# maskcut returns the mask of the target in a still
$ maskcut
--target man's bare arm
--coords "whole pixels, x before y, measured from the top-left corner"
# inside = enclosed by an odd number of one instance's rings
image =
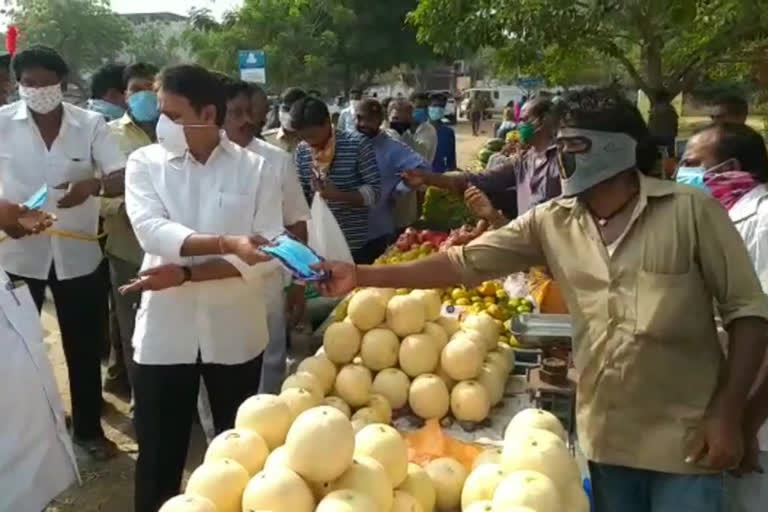
[[[743,317],[735,320],[728,326],[729,342],[727,366],[727,372],[717,393],[716,400],[722,400],[735,412],[742,415],[764,358],[766,349],[766,333],[768,329],[768,324],[765,320],[755,317]]]
[[[768,419],[768,358],[764,358],[763,364],[758,374],[756,381],[756,386],[747,404],[744,422],[746,435],[756,435],[762,426]]]

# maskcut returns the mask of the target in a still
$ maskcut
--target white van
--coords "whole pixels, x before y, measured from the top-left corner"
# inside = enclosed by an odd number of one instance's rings
[[[488,88],[475,88],[467,89],[462,93],[460,107],[460,117],[467,117],[467,110],[470,98],[477,96],[485,96],[489,105],[492,106],[487,110],[491,114],[501,114],[506,106],[511,102],[518,102],[529,93],[515,85],[510,86],[503,86]]]

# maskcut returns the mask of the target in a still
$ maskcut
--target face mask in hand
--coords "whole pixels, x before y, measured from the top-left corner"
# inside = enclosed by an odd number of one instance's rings
[[[63,93],[61,87],[61,83],[44,87],[28,87],[21,85],[19,87],[19,96],[24,101],[28,108],[34,112],[41,114],[48,114],[57,108],[63,102]]]
[[[129,96],[127,100],[131,115],[136,122],[143,123],[153,122],[157,120],[159,115],[158,100],[157,94],[151,91],[140,91]]]
[[[445,111],[444,107],[434,106],[430,106],[428,110],[429,119],[434,122],[439,121],[444,117]]]
[[[705,168],[700,166],[696,167],[686,166],[679,167],[675,177],[677,183],[693,186],[708,191],[704,181],[704,177],[706,170]]]
[[[284,267],[290,271],[295,278],[306,281],[315,281],[325,279],[325,274],[312,270],[311,266],[322,262],[322,259],[309,247],[287,234],[283,234],[272,240],[272,245],[268,246],[262,248],[263,252],[270,254],[280,260]]]

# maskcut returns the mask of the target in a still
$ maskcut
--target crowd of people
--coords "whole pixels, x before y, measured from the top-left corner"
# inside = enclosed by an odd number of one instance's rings
[[[575,365],[578,371],[577,428],[579,446],[589,461],[596,512],[763,511],[768,503],[768,483],[760,468],[768,464],[768,366],[765,361],[768,322],[768,157],[762,137],[746,125],[743,104],[731,98],[719,105],[712,122],[691,138],[673,181],[650,177],[659,164],[658,146],[637,109],[614,89],[584,90],[552,102],[546,97],[529,99],[513,116],[525,149],[480,174],[457,170],[455,134],[443,121],[447,98],[423,93],[379,102],[356,91],[335,124],[324,101],[300,88],[290,88],[279,96],[279,130],[273,144],[263,139],[269,101],[261,87],[190,64],[159,69],[148,63],[106,66],[93,76],[90,100],[83,109],[63,100],[69,66],[54,49],[37,46],[0,58],[0,105],[18,88],[18,100],[0,108],[0,312],[4,356],[0,366],[12,385],[0,390],[0,510],[37,512],[79,477],[72,442],[92,458],[105,460],[119,452],[101,427],[102,389],[131,397],[139,452],[135,477],[135,511],[153,512],[179,491],[193,422],[199,416],[212,435],[232,427],[238,405],[253,393],[278,391],[286,372],[288,332],[303,314],[306,289],[261,249],[283,231],[307,242],[315,200],[327,203],[355,262],[324,262],[330,277],[318,285],[323,294],[340,297],[358,286],[440,288],[497,277],[545,264],[559,283],[572,316]],[[385,266],[370,265],[418,215],[419,195],[426,185],[461,193],[472,212],[494,228],[470,244],[414,263]],[[71,422],[67,421],[43,343],[39,317],[48,289],[51,293],[61,332],[72,401]],[[102,386],[101,360],[107,338],[112,358]]]

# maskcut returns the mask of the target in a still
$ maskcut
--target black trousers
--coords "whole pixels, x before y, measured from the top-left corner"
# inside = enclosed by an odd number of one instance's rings
[[[135,408],[134,417],[139,451],[135,475],[135,512],[156,512],[166,500],[179,493],[190,437],[193,419],[196,415],[200,376],[204,379],[208,395],[216,433],[232,428],[238,407],[247,398],[258,393],[262,360],[260,357],[239,365],[206,364],[202,363],[175,365],[147,365],[135,363],[133,367]]]
[[[76,440],[86,441],[100,438],[104,436],[100,421],[102,404],[101,371],[100,361],[104,342],[102,315],[107,301],[106,288],[99,270],[87,275],[71,279],[59,280],[52,265],[48,279],[42,280],[10,275],[12,280],[23,280],[27,285],[38,309],[41,310],[44,302],[46,287],[50,287],[54,300],[68,372],[72,409],[73,433]]]
[[[362,247],[353,252],[353,258],[356,264],[368,265],[374,263],[374,261],[386,251],[392,239],[392,236],[383,236],[369,241]]]

